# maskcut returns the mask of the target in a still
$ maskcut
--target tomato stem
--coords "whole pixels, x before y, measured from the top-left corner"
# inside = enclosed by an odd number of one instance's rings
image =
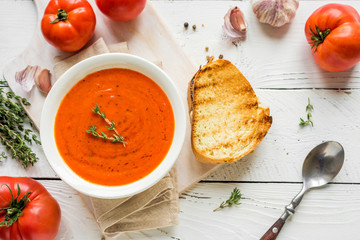
[[[312,34],[311,39],[313,41],[312,44],[312,48],[314,48],[314,53],[316,52],[318,45],[324,42],[325,38],[329,35],[331,30],[329,29],[326,30],[322,32],[316,24],[315,27],[316,32],[315,33],[309,24],[309,26],[310,30]]]
[[[16,198],[14,199],[13,193],[11,189],[8,184],[4,184],[0,186],[5,186],[9,189],[11,197],[11,201],[10,205],[6,208],[0,209],[0,211],[6,211],[5,219],[1,222],[0,223],[0,227],[8,227],[10,226],[17,221],[19,217],[23,215],[22,211],[30,200],[28,196],[33,192],[31,191],[26,192],[22,198],[18,201],[21,192],[19,184],[16,185],[18,189]]]
[[[66,21],[68,17],[68,13],[64,10],[62,9],[58,9],[57,18],[53,21],[49,23],[51,24],[61,21]]]

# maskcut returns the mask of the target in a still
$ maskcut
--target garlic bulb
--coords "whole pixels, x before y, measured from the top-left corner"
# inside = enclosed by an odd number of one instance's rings
[[[259,21],[263,23],[267,23],[275,27],[280,27],[289,22],[295,17],[296,11],[299,5],[299,0],[251,0],[252,7],[253,11],[259,20]]]
[[[229,37],[234,38],[245,38],[246,34],[247,24],[246,24],[244,16],[242,12],[238,7],[234,7],[229,9],[224,18],[224,23],[223,28],[225,32]]]

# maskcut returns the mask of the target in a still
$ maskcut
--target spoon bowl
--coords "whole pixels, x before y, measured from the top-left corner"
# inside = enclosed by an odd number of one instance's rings
[[[342,167],[344,160],[344,150],[341,144],[337,142],[333,141],[329,141],[321,144],[312,149],[305,159],[303,165],[302,171],[303,181],[307,189],[322,186],[326,184],[332,180],[339,172]]]
[[[269,229],[262,237],[260,240],[273,240],[277,237],[285,222],[289,216],[295,213],[295,208],[298,206],[307,190],[311,188],[319,187],[324,185],[331,181],[339,172],[342,167],[344,160],[344,150],[341,144],[337,142],[333,141],[328,141],[320,144],[311,150],[305,159],[303,165],[302,171],[303,181],[303,185],[301,190],[293,199],[290,204],[285,207],[285,211],[282,215]]]

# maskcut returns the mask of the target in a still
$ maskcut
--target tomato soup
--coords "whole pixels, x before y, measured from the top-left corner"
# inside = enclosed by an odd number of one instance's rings
[[[76,84],[67,94],[62,101],[58,110],[55,121],[55,140],[60,154],[68,166],[78,175],[87,181],[101,185],[116,186],[128,184],[143,178],[153,171],[163,160],[170,148],[174,134],[174,114],[170,103],[166,95],[156,83],[141,73],[126,69],[115,68],[103,70],[90,74]],[[119,142],[113,143],[108,139],[103,139],[87,133],[91,126],[95,126],[98,133],[104,132],[110,138],[115,132],[106,128],[111,126],[101,117],[92,111],[97,103],[99,111],[105,113],[106,119],[114,122],[116,131],[124,138],[125,146]]]

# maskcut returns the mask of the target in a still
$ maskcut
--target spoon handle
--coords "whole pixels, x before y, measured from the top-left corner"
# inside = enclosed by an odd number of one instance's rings
[[[268,230],[261,238],[260,240],[275,240],[279,233],[285,223],[285,220],[281,218],[279,218]]]
[[[285,210],[281,217],[276,221],[260,239],[261,240],[275,240],[280,232],[280,231],[285,223],[285,222],[289,216],[295,213],[295,208],[298,206],[302,199],[307,189],[303,183],[303,185],[301,191],[293,198],[290,204],[285,207]]]

